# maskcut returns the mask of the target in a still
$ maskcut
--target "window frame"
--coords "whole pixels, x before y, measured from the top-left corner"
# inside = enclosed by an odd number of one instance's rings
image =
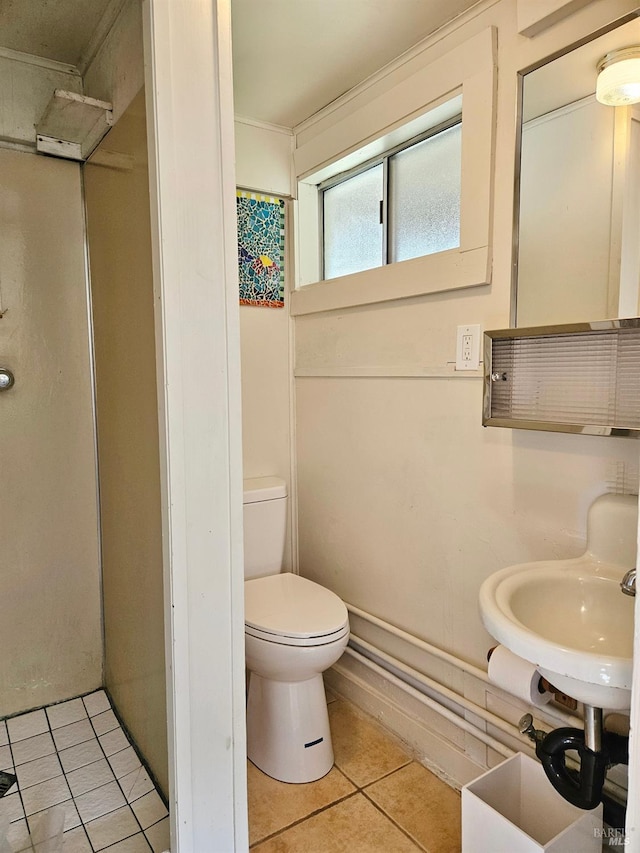
[[[331,281],[341,276],[326,278],[325,239],[325,225],[324,196],[325,192],[358,176],[378,166],[383,165],[382,183],[383,187],[383,201],[386,201],[384,192],[387,182],[387,169],[384,158],[380,156],[369,160],[362,164],[339,174],[336,178],[330,178],[317,186],[318,219],[319,227],[319,250],[320,282]],[[386,257],[386,232],[383,228],[381,257]],[[377,268],[385,262],[367,269]],[[383,220],[378,224],[383,225]]]
[[[496,99],[497,43],[495,27],[488,27],[447,52],[438,44],[429,44],[404,57],[294,130],[294,172],[297,184],[297,198],[295,202],[296,284],[289,301],[292,316],[333,310],[489,284],[491,280],[491,242]],[[322,182],[355,167],[457,114],[462,110],[462,173],[459,247],[330,279],[322,279],[319,252],[321,247],[318,187]]]
[[[382,250],[382,261],[379,266],[383,267],[398,262],[390,260],[390,227],[392,223],[389,218],[390,180],[389,160],[394,156],[453,128],[458,126],[462,127],[462,113],[458,113],[435,126],[419,133],[406,141],[398,144],[380,154],[368,159],[362,163],[324,180],[318,186],[318,215],[320,226],[320,241],[321,281],[332,281],[326,277],[324,211],[324,196],[325,192],[379,165],[383,165],[383,196],[381,200]]]

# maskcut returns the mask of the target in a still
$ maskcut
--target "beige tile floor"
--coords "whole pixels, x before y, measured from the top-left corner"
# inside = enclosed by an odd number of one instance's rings
[[[271,779],[249,762],[248,772],[250,845],[255,853],[410,853],[417,851],[432,853],[456,853],[461,849],[460,826],[460,795],[413,759],[400,742],[387,733],[372,719],[344,700],[328,694],[330,716],[335,758],[335,765],[329,774],[316,782],[302,785],[291,785]]]

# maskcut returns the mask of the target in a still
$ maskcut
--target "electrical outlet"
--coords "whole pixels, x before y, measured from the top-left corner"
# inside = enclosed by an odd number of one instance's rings
[[[480,346],[481,328],[479,324],[463,325],[457,327],[456,356],[456,370],[460,371],[465,370],[476,370],[479,368],[480,356]]]

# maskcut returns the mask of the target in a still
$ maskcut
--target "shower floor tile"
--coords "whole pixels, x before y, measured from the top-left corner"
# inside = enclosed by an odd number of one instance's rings
[[[8,838],[14,852],[30,849],[28,836],[49,808],[58,807],[65,811],[64,853],[161,853],[169,849],[169,826],[168,813],[163,801],[120,725],[105,692],[101,689],[89,695],[0,721],[0,768],[15,773],[19,780],[0,801],[0,817],[6,816],[10,823]]]

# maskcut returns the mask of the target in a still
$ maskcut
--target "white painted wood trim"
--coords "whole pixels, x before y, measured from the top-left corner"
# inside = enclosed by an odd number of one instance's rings
[[[370,86],[349,109],[334,110],[335,115],[314,130],[296,134],[295,167],[298,178],[303,180],[315,175],[318,171],[398,127],[409,122],[458,94],[461,87],[463,94],[463,134],[468,101],[477,102],[480,115],[477,124],[470,128],[476,133],[486,134],[494,123],[495,74],[497,59],[497,33],[495,27],[489,27],[441,56],[432,57],[426,51],[419,68],[404,79],[399,81],[390,89],[386,76],[380,80],[378,87]],[[483,148],[493,140],[490,131],[488,143],[483,139]]]
[[[293,137],[293,130],[290,128],[246,117],[236,115],[234,120],[238,123],[243,124],[265,130],[282,134],[289,137]]]
[[[240,383],[235,210],[235,186],[229,0],[143,0],[154,268],[163,511],[171,827],[173,853],[246,850],[248,846],[246,783]]]
[[[20,62],[60,73],[67,74],[76,77],[81,77],[80,73],[77,67],[73,65],[30,54],[0,46],[0,58],[8,59],[16,62]]]
[[[298,502],[297,449],[297,416],[295,367],[296,351],[295,337],[296,325],[294,318],[289,312],[288,319],[288,361],[289,383],[288,393],[289,405],[289,443],[290,461],[289,470],[290,474],[289,495],[289,519],[291,534],[291,568],[294,573],[299,573]],[[289,300],[294,285],[295,249],[293,221],[293,202],[288,202],[285,207],[285,243],[286,259],[285,263],[286,275],[286,286],[285,303]]]
[[[298,179],[297,239],[303,261],[298,269],[298,286],[291,296],[291,312],[294,316],[488,284],[491,280],[492,262],[493,178],[496,96],[497,35],[494,27],[489,27],[436,59],[426,54],[419,68],[395,86],[371,87],[349,112],[343,109],[332,114],[331,119],[296,138],[294,164]],[[462,94],[462,173],[460,219],[460,244],[458,248],[329,280],[319,281],[317,183],[327,176],[328,169],[341,171],[346,159],[442,107],[443,103],[459,96],[461,90]]]
[[[628,796],[626,820],[626,842],[625,849],[626,853],[640,853],[640,596],[636,595],[635,604],[634,654],[632,684],[632,695],[630,717],[629,763],[628,772]],[[638,535],[638,554],[640,555],[640,525]],[[636,561],[636,565],[640,564],[640,557]]]
[[[456,371],[454,362],[449,362],[443,366],[337,366],[333,365],[306,367],[295,367],[294,374],[296,378],[411,378],[434,379],[440,378],[453,379],[483,379],[483,369],[475,370]]]
[[[550,27],[569,15],[577,11],[588,4],[592,0],[517,0],[517,18],[518,32],[530,38]]]
[[[0,148],[21,151],[27,153],[35,153],[36,149],[35,143],[29,143],[24,141],[12,140],[4,137],[0,137]]]
[[[413,296],[442,292],[488,284],[491,277],[491,252],[488,245],[465,252],[457,249],[386,265],[373,269],[303,286],[292,292],[290,299],[290,312],[294,316],[401,299]]]

